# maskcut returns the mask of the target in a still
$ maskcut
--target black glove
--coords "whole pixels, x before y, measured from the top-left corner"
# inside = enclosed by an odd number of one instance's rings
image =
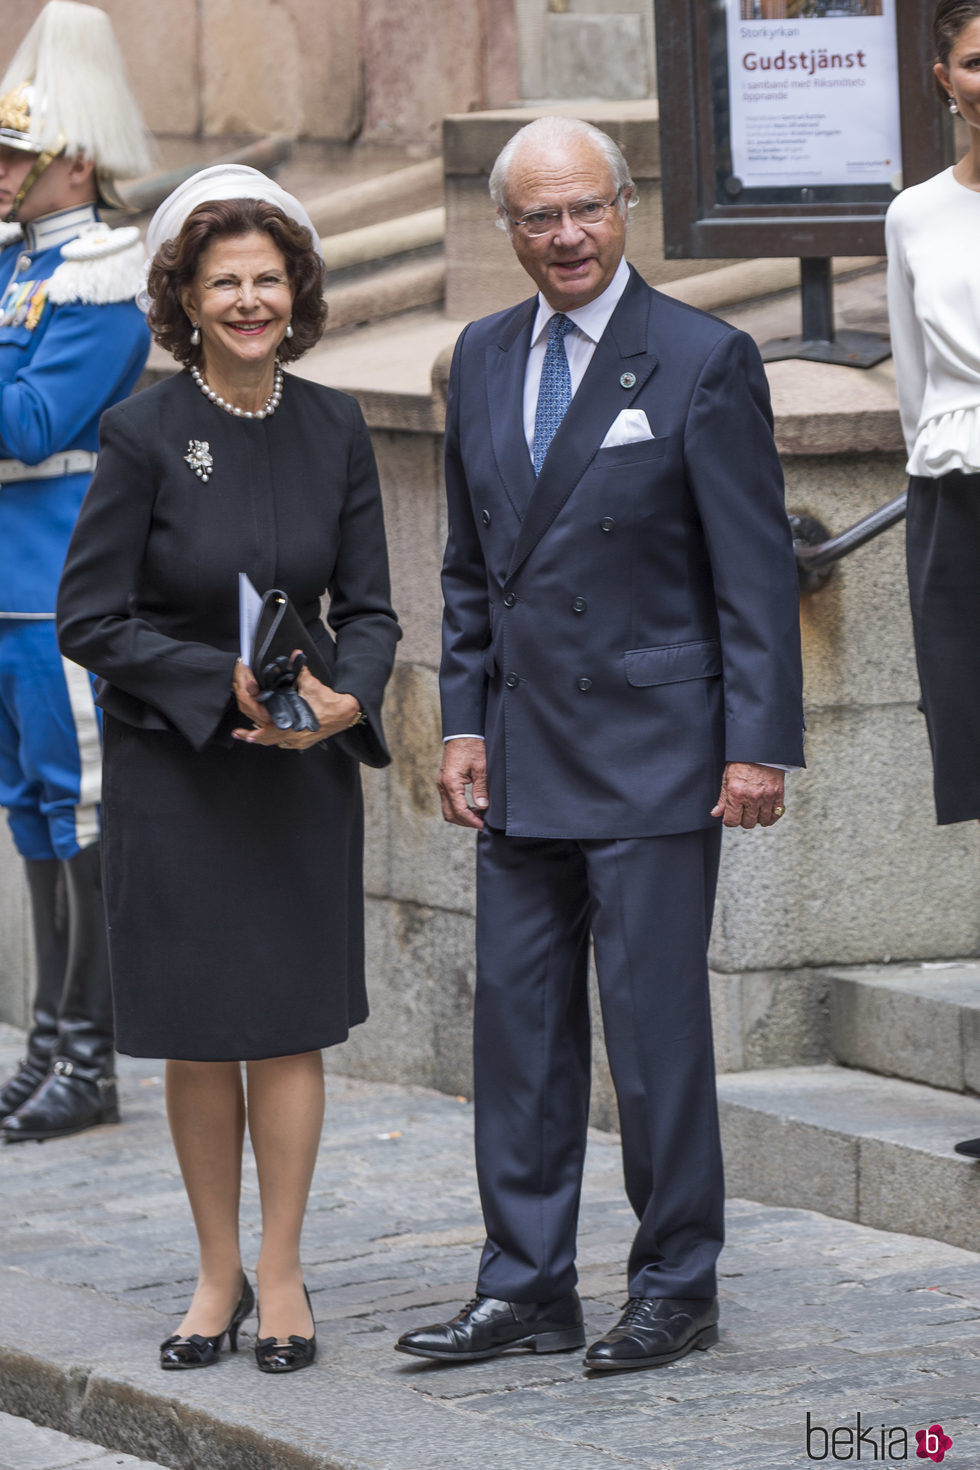
[[[295,689],[300,672],[307,664],[307,658],[301,651],[290,657],[282,656],[266,664],[255,674],[261,689],[257,701],[265,705],[273,723],[278,729],[315,732],[321,727],[309,704]]]

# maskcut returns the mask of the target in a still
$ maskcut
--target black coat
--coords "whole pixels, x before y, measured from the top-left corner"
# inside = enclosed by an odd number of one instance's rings
[[[57,605],[63,653],[98,675],[97,700],[106,714],[105,793],[106,886],[119,1049],[135,1053],[215,1060],[287,1054],[333,1043],[364,1016],[360,794],[357,762],[388,764],[379,708],[399,633],[390,601],[381,501],[368,432],[354,400],[290,375],[277,413],[265,420],[237,420],[206,400],[185,372],[111,409],[102,420],[100,460],[70,545]],[[274,585],[287,591],[319,644],[335,688],[357,696],[369,723],[302,753],[238,746],[229,733],[240,721],[230,691],[238,644],[237,574],[242,570],[260,592]],[[207,444],[214,468],[204,483],[185,460],[193,441]],[[329,595],[331,636],[318,617],[322,594]]]

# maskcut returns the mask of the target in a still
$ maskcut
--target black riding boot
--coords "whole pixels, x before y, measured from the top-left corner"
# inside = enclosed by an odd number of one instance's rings
[[[55,1049],[58,1034],[57,1018],[62,996],[67,963],[67,907],[62,865],[57,859],[25,860],[24,864],[30,896],[36,965],[36,986],[33,1004],[33,1017],[27,1040],[27,1053],[14,1073],[0,1089],[0,1121],[13,1112],[32,1096],[45,1080]]]
[[[68,900],[68,963],[58,1024],[58,1036],[50,1073],[34,1095],[2,1124],[6,1142],[61,1137],[97,1124],[119,1122],[113,1062],[113,1021],[102,888],[99,845],[94,843],[63,863]]]

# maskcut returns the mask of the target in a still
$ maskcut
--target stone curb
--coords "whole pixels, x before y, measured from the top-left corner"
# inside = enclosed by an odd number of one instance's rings
[[[102,1445],[43,1426],[38,1426],[22,1416],[14,1416],[0,1410],[0,1470],[168,1470],[157,1462],[146,1461],[117,1450],[111,1450]]]
[[[85,1289],[52,1285],[8,1267],[0,1270],[4,1341],[0,1345],[0,1410],[178,1470],[387,1470],[393,1465],[438,1464],[441,1470],[473,1470],[472,1417],[452,1400],[428,1396],[424,1387],[406,1404],[405,1381],[424,1384],[432,1366],[403,1359],[387,1384],[339,1346],[327,1368],[327,1348],[314,1368],[285,1380],[259,1375],[247,1346],[202,1373],[161,1374],[152,1347],[159,1335],[159,1317]],[[496,1421],[493,1430],[499,1459],[487,1463],[488,1470],[517,1470],[546,1463],[555,1441]],[[562,1445],[562,1470],[595,1470],[595,1455],[588,1446]],[[549,1361],[527,1357],[538,1371]],[[403,1457],[410,1444],[411,1462]]]
[[[96,1372],[66,1365],[59,1366],[39,1356],[0,1346],[0,1408],[72,1436],[94,1437],[108,1449],[139,1456],[153,1453],[159,1463],[176,1470],[195,1470],[206,1464],[209,1470],[336,1470],[377,1470],[361,1462],[329,1459],[300,1452],[260,1432],[222,1422],[216,1415],[173,1403]]]

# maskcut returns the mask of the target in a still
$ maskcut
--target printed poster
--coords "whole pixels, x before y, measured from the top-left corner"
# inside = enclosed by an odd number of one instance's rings
[[[725,0],[728,41],[731,145],[734,174],[744,188],[760,188],[883,185],[901,188],[901,156],[895,0]]]

